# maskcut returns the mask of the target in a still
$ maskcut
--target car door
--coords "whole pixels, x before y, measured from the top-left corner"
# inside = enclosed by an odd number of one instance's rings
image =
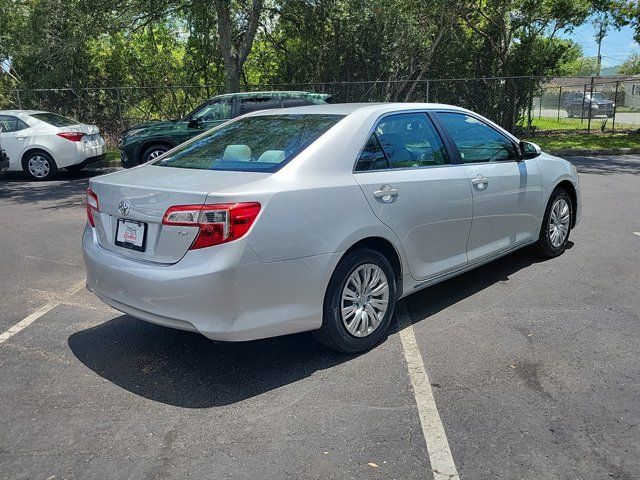
[[[462,167],[470,182],[473,196],[473,219],[470,232],[467,250],[469,263],[529,242],[537,238],[542,212],[542,191],[540,171],[535,160],[522,160],[518,145],[510,138],[476,116],[459,112],[437,112],[436,118],[450,138]]]
[[[354,177],[362,189],[371,207],[380,220],[393,230],[402,243],[412,275],[419,280],[430,278],[449,270],[463,266],[467,263],[466,248],[472,217],[472,198],[468,179],[460,165],[452,164],[450,154],[436,128],[425,112],[413,112],[385,116],[379,120],[360,156],[354,171]]]
[[[0,135],[2,139],[2,144],[10,161],[10,170],[21,169],[21,158],[28,141],[29,131],[30,126],[17,117],[10,115],[0,115],[0,127],[2,131]]]

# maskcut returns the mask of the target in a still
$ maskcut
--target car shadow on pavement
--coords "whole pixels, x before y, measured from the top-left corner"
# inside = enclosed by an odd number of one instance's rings
[[[595,174],[599,175],[622,174],[640,174],[640,159],[636,156],[596,156],[592,157],[571,157],[567,159],[575,166],[580,174]]]
[[[40,202],[54,202],[43,208],[52,209],[78,206],[82,204],[85,192],[90,178],[107,173],[108,170],[86,170],[76,173],[61,171],[55,180],[38,182],[30,179],[23,172],[7,172],[0,179],[0,201],[3,205],[7,202],[16,204]]]
[[[415,293],[406,298],[407,309],[413,321],[427,318],[466,298],[471,296],[499,282],[508,281],[511,275],[533,264],[546,261],[537,257],[530,247],[517,251],[460,275]],[[575,245],[570,239],[567,243],[567,251]]]
[[[123,315],[96,326],[73,334],[67,339],[71,351],[84,365],[102,377],[128,391],[154,401],[186,408],[203,408],[228,405],[247,399],[308,377],[315,372],[333,367],[354,358],[328,350],[317,343],[309,333],[305,333],[249,342],[234,343],[214,342],[197,333],[180,331],[151,324]],[[498,282],[508,280],[510,275],[538,261],[527,248],[454,278],[411,295],[405,300],[413,321],[426,318]],[[569,241],[568,249],[574,244]],[[388,333],[393,333],[393,325]]]
[[[235,343],[214,342],[197,333],[181,331],[154,325],[123,315],[95,327],[72,334],[67,341],[71,350],[82,363],[102,377],[128,391],[154,401],[185,408],[204,408],[228,405],[247,399],[308,377],[317,371],[329,368],[353,358],[328,350],[317,343],[310,334],[305,333],[249,342]]]

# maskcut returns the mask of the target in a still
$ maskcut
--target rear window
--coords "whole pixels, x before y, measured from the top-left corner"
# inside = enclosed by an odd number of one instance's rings
[[[81,122],[52,113],[47,112],[43,113],[39,113],[31,114],[30,116],[39,120],[47,123],[56,127],[65,127],[75,125],[77,125]]]
[[[218,170],[266,172],[275,172],[319,137],[343,117],[338,115],[299,114],[301,115],[272,115],[258,116],[241,119],[216,129],[192,142],[187,143],[153,164],[159,166],[208,170]]]

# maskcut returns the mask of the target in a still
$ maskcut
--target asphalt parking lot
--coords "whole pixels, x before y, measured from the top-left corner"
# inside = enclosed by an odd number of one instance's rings
[[[344,356],[323,349],[307,334],[239,344],[212,343],[200,335],[146,324],[106,307],[85,290],[80,238],[85,221],[82,196],[93,171],[45,183],[32,183],[17,174],[0,179],[0,335],[26,319],[38,318],[0,344],[0,479],[160,478],[295,479],[445,478],[433,473],[401,339],[396,328],[378,348],[360,356]],[[640,176],[640,156],[573,158],[581,174],[584,210],[582,223],[571,235],[572,247],[557,259],[539,262],[525,250],[408,297],[401,307],[411,322],[459,477],[465,479],[640,479],[640,234]]]

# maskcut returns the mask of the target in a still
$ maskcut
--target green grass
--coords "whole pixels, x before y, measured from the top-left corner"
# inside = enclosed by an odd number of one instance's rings
[[[638,107],[617,107],[616,111],[622,113],[638,113],[640,112],[640,108]]]
[[[115,148],[107,148],[107,155],[105,160],[92,164],[92,167],[105,167],[120,166],[120,151]]]
[[[588,124],[588,119],[570,118],[564,117],[559,120],[550,117],[532,118],[532,125],[535,130],[546,131],[587,130]],[[613,119],[603,117],[591,118],[591,131],[601,131],[601,125],[606,121],[605,130],[611,130],[613,123]],[[638,128],[638,125],[623,124],[616,122],[615,129],[629,129]]]
[[[561,133],[561,134],[534,135],[525,139],[527,140],[536,143],[545,151],[572,149],[590,149],[601,150],[615,148],[640,148],[640,133],[594,133],[590,134],[582,133]]]

